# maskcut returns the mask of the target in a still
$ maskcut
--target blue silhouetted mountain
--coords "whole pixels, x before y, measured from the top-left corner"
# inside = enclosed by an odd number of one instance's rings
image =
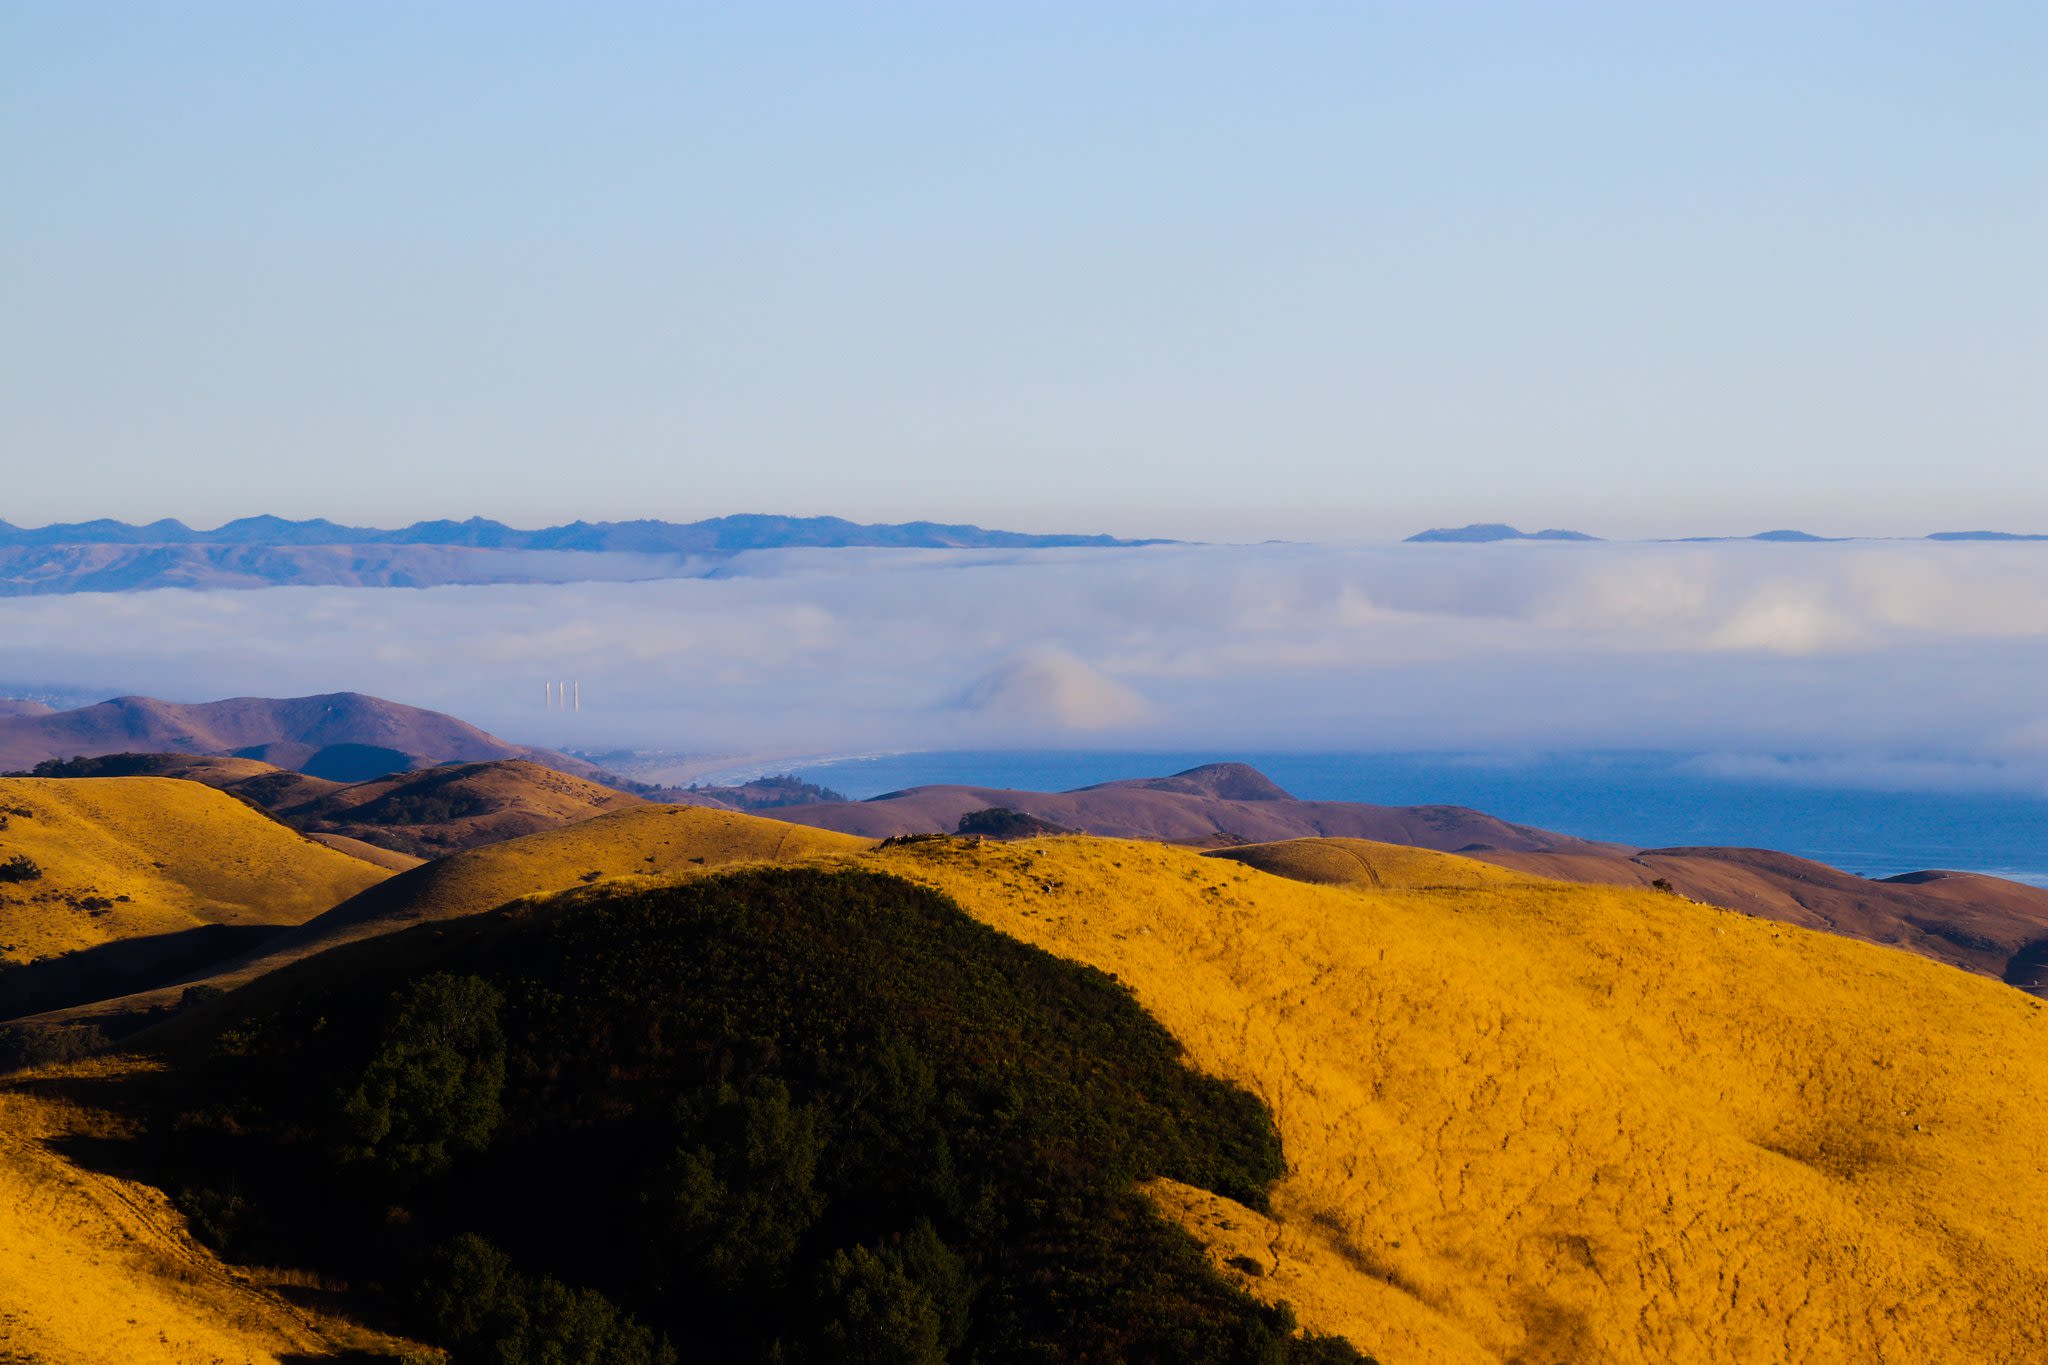
[[[1425,531],[1408,537],[1406,543],[1485,543],[1520,540],[1593,542],[1602,539],[1576,530],[1548,529],[1535,532],[1525,532],[1509,525],[1498,523],[1484,523],[1455,528],[1438,528]]]
[[[257,515],[201,532],[171,519],[140,526],[108,520],[24,528],[0,522],[0,596],[177,588],[205,589],[313,586],[431,587],[436,585],[589,581],[594,578],[659,578],[715,572],[707,565],[747,551],[792,548],[1026,549],[1155,545],[1172,542],[1073,534],[1032,534],[942,523],[862,524],[839,518],[735,515],[682,524],[653,520],[582,522],[527,531],[482,518],[427,521],[392,530]]]
[[[835,517],[795,517],[745,513],[686,523],[646,520],[574,523],[535,530],[520,530],[486,519],[422,521],[396,530],[345,526],[323,519],[296,521],[270,516],[244,517],[207,532],[171,519],[140,526],[106,519],[23,529],[0,520],[0,546],[177,545],[295,546],[422,545],[502,549],[547,549],[682,554],[711,554],[786,547],[1043,548],[1159,544],[1161,540],[1126,540],[1106,535],[1032,534],[924,521],[895,524],[862,524]]]

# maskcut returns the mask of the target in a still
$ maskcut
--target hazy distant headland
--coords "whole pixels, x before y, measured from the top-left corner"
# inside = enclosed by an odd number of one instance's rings
[[[296,521],[269,516],[244,518],[204,531],[167,518],[141,526],[107,519],[22,529],[0,520],[0,595],[135,591],[155,588],[228,589],[280,586],[423,587],[454,584],[536,583],[679,576],[699,564],[757,550],[802,548],[1021,549],[1124,547],[1171,542],[1121,539],[1101,534],[1032,534],[926,521],[866,525],[835,517],[733,515],[686,523],[651,520],[583,522],[526,531],[482,518],[418,522],[399,529],[351,527],[323,519]]]
[[[1605,538],[1574,530],[1550,529],[1528,532],[1504,523],[1475,523],[1460,527],[1429,529],[1407,537],[1404,543],[1476,544],[1515,541],[1601,542]],[[1781,543],[1831,543],[1862,539],[1869,537],[1819,535],[1796,529],[1776,529],[1745,536],[1694,536],[1665,538],[1674,543],[1716,543],[1742,540]],[[2048,541],[2048,535],[1984,530],[1934,532],[1923,537],[1929,541]]]
[[[347,526],[323,519],[243,518],[205,531],[168,518],[140,525],[107,519],[27,528],[0,521],[0,597],[145,591],[153,589],[228,590],[284,586],[392,588],[621,582],[725,575],[738,555],[779,550],[889,550],[1020,551],[1135,548],[1186,544],[1166,538],[1123,538],[1102,534],[1038,534],[928,521],[868,525],[841,518],[744,514],[680,523],[649,519],[575,523],[525,530],[484,518],[421,521],[396,529]],[[1579,530],[1526,531],[1499,522],[1430,529],[1408,537],[1406,543],[1479,545],[1518,541],[1617,544]],[[1822,536],[1798,530],[1772,530],[1749,536],[1688,536],[1655,543],[1756,542],[1844,542],[1867,538]],[[1988,530],[1931,533],[1926,541],[2044,541],[2048,536]]]

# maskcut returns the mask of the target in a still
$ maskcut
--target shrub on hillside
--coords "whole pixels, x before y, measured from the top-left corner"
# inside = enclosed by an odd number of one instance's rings
[[[44,874],[40,866],[24,854],[17,854],[0,863],[0,883],[20,883],[42,879]]]
[[[108,1040],[99,1028],[91,1026],[51,1027],[18,1025],[0,1028],[0,1072],[64,1063],[82,1058],[104,1046]]]

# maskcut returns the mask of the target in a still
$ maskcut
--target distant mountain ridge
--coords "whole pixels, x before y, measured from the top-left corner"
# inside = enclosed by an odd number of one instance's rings
[[[211,530],[197,530],[174,518],[138,525],[107,519],[24,528],[0,520],[0,547],[44,547],[64,545],[304,547],[346,545],[409,545],[514,550],[617,551],[674,554],[731,554],[753,549],[798,547],[1043,548],[1154,544],[1158,540],[1126,540],[1102,534],[1033,534],[927,521],[867,525],[832,516],[800,517],[742,513],[681,524],[647,518],[616,522],[576,522],[528,531],[480,517],[423,521],[395,529],[345,526],[325,519],[293,520],[264,515],[233,520]]]
[[[1405,543],[1489,543],[1520,540],[1595,542],[1602,538],[1574,530],[1548,529],[1535,532],[1525,532],[1505,523],[1476,523],[1456,528],[1434,528],[1407,537]]]
[[[1037,549],[1129,547],[1173,542],[1123,539],[1101,534],[1032,534],[926,521],[868,525],[839,518],[743,514],[683,523],[650,520],[572,523],[527,531],[485,518],[422,521],[397,529],[351,527],[323,519],[296,521],[270,516],[244,518],[202,531],[168,518],[140,526],[108,519],[24,528],[0,520],[0,596],[133,591],[171,587],[204,590],[296,586],[425,587],[447,584],[539,583],[688,576],[704,563],[756,550],[801,548]]]

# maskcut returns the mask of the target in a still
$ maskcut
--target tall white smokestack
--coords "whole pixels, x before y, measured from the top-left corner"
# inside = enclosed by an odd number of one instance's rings
[[[553,684],[551,681],[544,683],[544,687],[546,700],[546,709],[552,711],[554,708],[554,697]]]

